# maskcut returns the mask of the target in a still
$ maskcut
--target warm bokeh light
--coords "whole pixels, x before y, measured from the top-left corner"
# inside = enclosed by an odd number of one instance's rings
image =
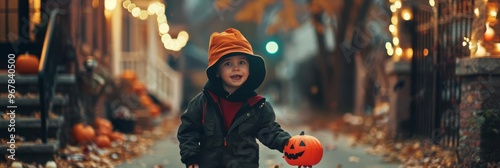
[[[435,6],[435,1],[433,0],[429,0],[429,5],[433,7]]]
[[[158,15],[157,17],[157,21],[158,23],[162,23],[167,22],[167,20],[166,15]]]
[[[390,42],[386,42],[385,47],[387,49],[392,49],[392,46]]]
[[[498,53],[500,50],[500,43],[495,43],[495,49]]]
[[[390,9],[392,12],[396,12],[397,8],[395,5],[392,5],[391,4]]]
[[[389,49],[387,49],[387,53],[389,56],[393,56],[394,52],[394,51],[392,47]]]
[[[156,14],[158,15],[166,13],[165,12],[165,6],[161,4],[157,6],[159,7],[156,8]]]
[[[401,9],[402,5],[401,1],[398,0],[394,2],[395,7],[399,9],[400,7]]]
[[[406,8],[404,9],[403,9],[401,13],[402,13],[402,18],[407,21],[412,19],[412,11],[410,9]]]
[[[138,17],[139,16],[141,11],[139,7],[135,7],[131,12],[134,17]]]
[[[131,16],[137,17],[142,20],[145,20],[149,18],[149,15],[157,15],[157,20],[159,35],[161,36],[161,40],[167,50],[179,51],[186,45],[189,38],[189,34],[185,31],[180,31],[177,38],[173,39],[170,34],[168,34],[170,30],[170,26],[167,21],[167,18],[165,14],[165,4],[160,2],[154,2],[148,5],[147,9],[142,9],[135,4],[129,0],[124,0],[122,4],[124,9],[126,9],[133,15]]]
[[[148,17],[149,16],[147,11],[143,10],[141,10],[139,17],[141,20],[146,20]]]
[[[110,11],[115,9],[117,5],[117,0],[105,0],[105,8],[106,10],[110,10]]]
[[[399,45],[399,38],[398,37],[394,37],[393,40],[393,44],[395,45]]]
[[[122,5],[123,5],[123,8],[128,8],[128,6],[132,3],[129,1],[124,1]]]
[[[129,12],[133,12],[132,11],[136,6],[136,5],[131,3],[130,6],[129,4],[127,8]]]
[[[411,59],[413,55],[413,49],[412,48],[408,48],[407,50],[406,48],[406,57],[409,59]]]
[[[496,17],[497,15],[497,11],[492,10],[490,11],[489,12],[490,17]]]
[[[149,5],[147,10],[148,14],[152,15],[156,13],[158,7],[156,3],[153,3]]]
[[[159,26],[159,30],[161,34],[165,34],[168,33],[168,32],[170,28],[168,24],[166,23],[161,23]]]
[[[92,0],[92,4],[91,2],[92,8],[96,8],[99,7],[99,0]],[[105,5],[106,5],[106,4],[105,3]]]
[[[426,56],[428,56],[429,52],[427,48],[426,47],[423,51],[423,55]]]
[[[399,48],[396,48],[395,54],[398,56],[401,56],[403,52],[401,48],[397,47]]]
[[[180,31],[182,32],[179,32],[177,39],[183,43],[186,43],[189,38],[189,34],[185,31]]]
[[[395,16],[392,16],[391,19],[391,23],[394,24],[398,24],[398,18],[395,14]]]
[[[390,26],[389,24],[389,30],[391,33],[395,33],[396,31],[396,27],[395,26],[391,24]]]
[[[163,34],[161,37],[162,42],[164,43],[172,39],[170,35],[168,34]]]
[[[489,41],[493,40],[495,34],[495,30],[494,32],[493,28],[490,27],[488,23],[486,25],[486,30],[484,34],[484,41]]]

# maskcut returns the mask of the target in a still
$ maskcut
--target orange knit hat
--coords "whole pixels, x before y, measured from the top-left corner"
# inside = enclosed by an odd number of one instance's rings
[[[250,75],[247,81],[251,81],[253,89],[256,89],[263,81],[265,77],[266,72],[265,63],[262,57],[254,54],[251,44],[247,40],[237,29],[229,28],[222,32],[221,33],[215,32],[211,34],[210,38],[208,56],[208,67],[206,72],[209,79],[215,79],[215,76],[217,68],[213,66],[218,64],[216,63],[224,57],[241,54],[246,55],[249,62],[250,68]]]

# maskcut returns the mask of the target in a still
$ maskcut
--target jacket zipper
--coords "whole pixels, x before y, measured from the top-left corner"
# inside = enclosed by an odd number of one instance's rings
[[[218,101],[215,101],[215,102],[219,108],[219,111],[222,123],[223,131],[224,129],[224,127],[225,123],[223,118],[222,109]],[[227,132],[225,131],[223,143],[224,147],[228,146],[227,145],[227,137],[226,139],[227,135]]]
[[[224,136],[223,144],[225,149],[227,145],[227,139],[226,141],[227,133],[224,127],[224,122],[222,114],[222,109],[218,101],[215,100],[210,97],[210,93],[207,92],[209,91],[203,90],[204,94],[206,94],[208,96],[206,101],[211,100],[211,103],[215,103],[217,105],[219,113],[218,116],[219,114],[218,119],[219,117],[220,121],[222,128]],[[221,157],[222,164],[223,163],[225,162],[223,157]],[[222,151],[223,155],[224,155],[225,151],[224,153],[225,150]],[[216,109],[215,107],[214,109]]]

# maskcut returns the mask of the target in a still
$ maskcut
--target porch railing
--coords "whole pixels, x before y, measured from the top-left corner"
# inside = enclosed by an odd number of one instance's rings
[[[61,40],[60,26],[58,26],[58,9],[52,11],[49,20],[42,51],[41,56],[39,67],[38,79],[40,103],[41,118],[40,116],[41,124],[41,136],[42,143],[47,143],[48,131],[48,114],[51,108],[52,104],[52,98],[54,93],[55,81],[57,70],[57,64],[60,58],[60,51],[62,39]]]
[[[144,83],[150,93],[156,96],[162,101],[167,101],[171,103],[174,110],[178,109],[178,106],[180,102],[181,91],[182,87],[180,84],[180,74],[167,65],[166,61],[156,56],[148,57],[145,52],[127,52],[122,54],[122,58],[121,71],[126,70],[131,70],[135,71],[138,75],[138,80]]]

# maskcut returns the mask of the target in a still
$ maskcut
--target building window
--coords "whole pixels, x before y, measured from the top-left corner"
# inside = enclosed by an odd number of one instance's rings
[[[35,32],[36,29],[35,26],[41,23],[41,0],[29,0],[29,7],[30,25],[30,40],[33,41],[35,40],[35,34],[32,32]]]
[[[0,0],[0,43],[7,43],[10,41],[16,41],[18,40],[19,30],[19,20],[18,5],[18,1],[4,0]],[[10,36],[11,39],[9,40],[9,33],[16,34]]]
[[[25,39],[29,39],[31,41],[35,41],[35,26],[41,22],[41,0],[0,0],[0,43],[7,43]],[[28,17],[28,20],[24,19]]]

